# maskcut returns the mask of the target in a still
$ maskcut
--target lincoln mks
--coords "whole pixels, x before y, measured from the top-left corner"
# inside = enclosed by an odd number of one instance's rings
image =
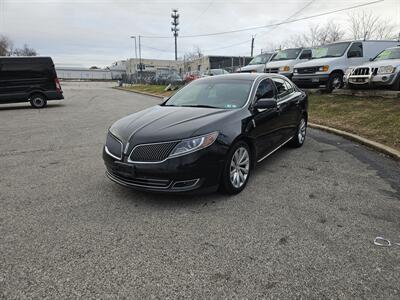
[[[229,194],[237,194],[244,189],[255,165],[286,144],[296,147],[302,146],[305,140],[307,121],[307,96],[286,77],[276,74],[241,73],[208,77],[193,81],[160,104],[130,115],[119,120],[110,127],[104,148],[103,157],[106,167],[106,175],[113,181],[124,186],[142,190],[164,192],[184,192],[217,190],[219,188]]]

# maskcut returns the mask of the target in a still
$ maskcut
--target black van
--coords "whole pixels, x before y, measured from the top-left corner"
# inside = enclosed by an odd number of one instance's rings
[[[50,57],[0,57],[0,104],[6,103],[25,102],[29,101],[34,108],[42,108],[46,106],[48,100],[59,100],[64,99],[62,90],[55,69],[53,61]]]

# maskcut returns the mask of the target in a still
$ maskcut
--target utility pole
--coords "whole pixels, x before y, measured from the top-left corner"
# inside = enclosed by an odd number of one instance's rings
[[[253,57],[254,42],[254,38],[255,40],[254,36],[252,36],[251,47],[251,57]]]
[[[135,54],[135,59],[137,59],[137,49],[136,36],[132,36],[129,38],[134,39]]]
[[[177,9],[173,9],[172,11],[171,18],[174,20],[170,23],[174,26],[170,28],[173,33],[174,38],[175,40],[175,59],[177,62],[177,40],[179,28],[177,27],[179,24],[179,16],[178,11]]]
[[[142,82],[142,68],[143,70],[141,55],[141,37],[139,34],[139,72],[140,70],[139,74],[140,82]]]

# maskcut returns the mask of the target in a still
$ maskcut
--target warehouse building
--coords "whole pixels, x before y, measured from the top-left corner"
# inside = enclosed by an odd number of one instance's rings
[[[56,67],[56,70],[58,78],[62,79],[73,80],[112,80],[112,72],[108,69],[92,69],[86,68],[66,67]]]

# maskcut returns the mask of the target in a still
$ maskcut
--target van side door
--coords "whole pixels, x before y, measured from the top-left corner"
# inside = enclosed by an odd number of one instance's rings
[[[348,64],[348,66],[357,66],[365,62],[366,60],[364,56],[363,43],[361,42],[353,42],[349,48],[347,52]]]

